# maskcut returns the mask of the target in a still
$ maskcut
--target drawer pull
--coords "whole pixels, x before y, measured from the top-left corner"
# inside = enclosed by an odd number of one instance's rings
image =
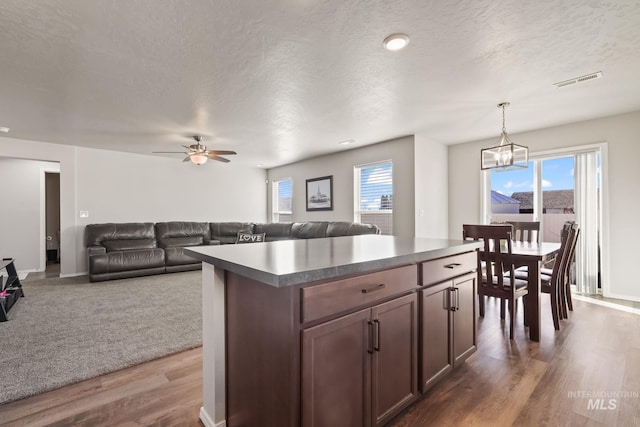
[[[457,263],[453,263],[446,265],[443,267],[450,269],[454,269],[462,265],[463,264]]]
[[[383,283],[379,284],[369,288],[362,289],[361,292],[367,294],[365,293],[370,293],[376,291],[384,289],[387,286]]]

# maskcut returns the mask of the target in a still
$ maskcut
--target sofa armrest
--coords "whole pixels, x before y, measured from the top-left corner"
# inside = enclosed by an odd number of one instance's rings
[[[91,247],[87,247],[87,255],[89,256],[99,254],[105,254],[106,252],[106,248],[102,246],[89,246]]]

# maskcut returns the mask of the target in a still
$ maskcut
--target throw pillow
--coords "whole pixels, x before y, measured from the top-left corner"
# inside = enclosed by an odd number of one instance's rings
[[[265,240],[265,233],[257,234],[246,233],[242,232],[238,232],[235,244],[249,243],[262,242],[266,241]]]

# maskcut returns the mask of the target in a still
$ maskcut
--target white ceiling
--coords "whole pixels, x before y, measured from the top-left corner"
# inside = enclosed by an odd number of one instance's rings
[[[194,134],[206,134],[208,148],[237,150],[231,164],[277,166],[310,157],[416,133],[447,145],[500,135],[501,120],[498,102],[511,101],[506,113],[508,133],[512,133],[640,110],[640,2],[636,0],[537,0],[491,1],[469,0],[258,0],[250,1],[228,0],[1,0],[0,5],[0,126],[11,127],[11,132],[0,136],[148,154],[152,151],[172,151]],[[381,47],[382,39],[396,31],[410,35],[410,45],[401,52],[388,52]],[[553,83],[602,70],[602,78],[557,90]],[[337,142],[354,138],[355,144],[344,146]],[[226,167],[213,161],[211,167]]]

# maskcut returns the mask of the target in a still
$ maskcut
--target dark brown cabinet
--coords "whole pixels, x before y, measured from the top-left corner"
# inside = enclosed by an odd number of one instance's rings
[[[452,313],[453,360],[454,368],[464,361],[476,351],[477,347],[477,338],[475,301],[477,293],[477,275],[474,273],[453,280],[453,284],[455,300],[455,309]]]
[[[430,387],[469,357],[476,349],[475,297],[476,293],[476,273],[468,274],[434,285],[425,288],[419,291],[421,302],[421,391],[426,392]]]
[[[464,246],[464,252],[447,253],[441,257],[361,274],[355,273],[333,279],[280,287],[268,286],[261,282],[230,271],[225,272],[226,420],[229,427],[257,426],[276,427],[379,427],[385,425],[416,401],[420,390],[425,391],[474,352],[476,347],[475,310],[477,252]]]
[[[417,295],[413,293],[306,329],[302,333],[302,423],[304,427],[369,426],[380,426],[385,424],[417,398]]]

